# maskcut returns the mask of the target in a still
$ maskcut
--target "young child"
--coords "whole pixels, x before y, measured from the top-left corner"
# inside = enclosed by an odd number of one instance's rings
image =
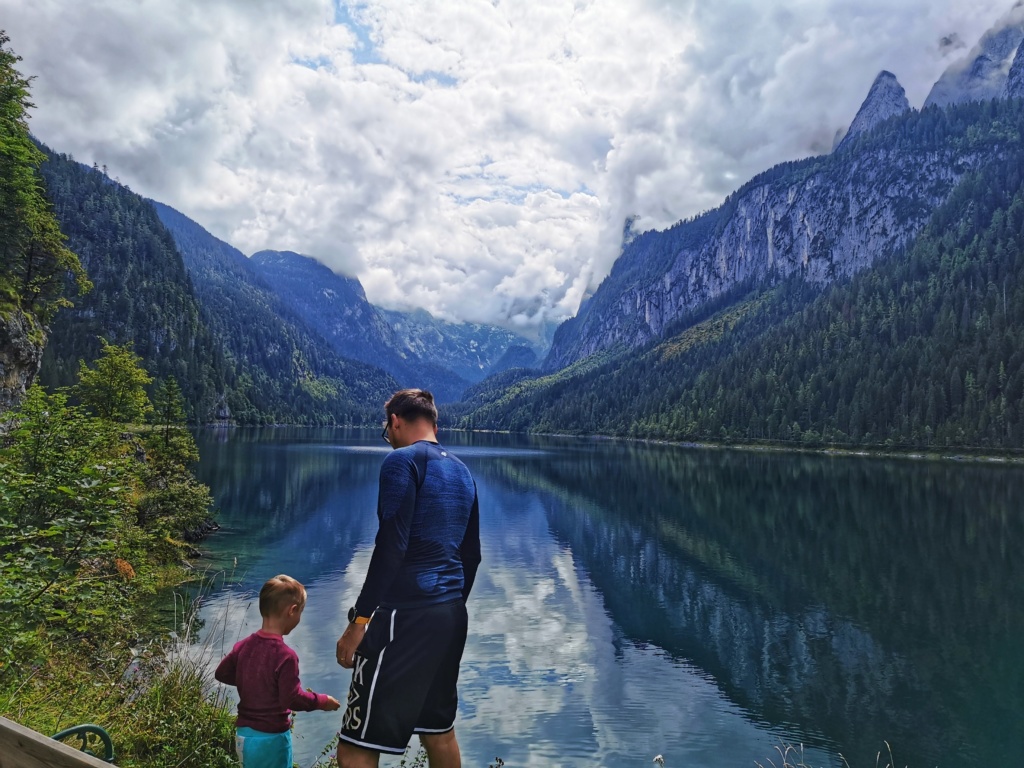
[[[283,640],[299,623],[306,602],[306,590],[297,580],[285,575],[279,575],[267,581],[259,593],[259,607],[263,622],[262,628],[237,644],[218,666],[214,676],[220,682],[237,687],[239,695],[238,713],[236,721],[236,748],[242,768],[292,768],[292,743],[289,718],[291,711],[338,710],[341,704],[332,696],[305,691],[300,684],[297,655]]]

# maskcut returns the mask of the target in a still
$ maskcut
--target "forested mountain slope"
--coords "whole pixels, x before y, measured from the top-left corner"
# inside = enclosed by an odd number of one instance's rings
[[[104,174],[44,148],[48,159],[40,167],[46,190],[70,249],[79,256],[94,289],[54,316],[39,378],[48,387],[68,386],[74,382],[80,359],[93,360],[100,354],[100,336],[115,344],[132,342],[146,369],[159,380],[172,376],[179,381],[194,419],[209,419],[227,388],[228,371],[219,346],[203,320],[187,273],[171,237],[148,202]]]
[[[364,289],[358,279],[337,274],[313,258],[289,251],[264,250],[253,254],[250,259],[251,268],[279,297],[283,305],[289,307],[333,346],[338,353],[352,359],[379,362],[395,353],[399,345],[392,328],[379,310],[367,300]]]
[[[379,366],[392,375],[401,386],[429,388],[440,403],[458,400],[471,382],[479,381],[499,360],[511,345],[529,343],[509,330],[481,324],[444,322],[423,311],[408,313],[382,310],[370,303],[358,279],[339,275],[313,258],[296,253],[267,250],[251,256],[253,268],[289,308],[327,340],[338,354]]]
[[[832,154],[779,165],[747,183],[716,210],[663,232],[647,232],[627,241],[610,274],[576,316],[558,329],[544,369],[552,371],[619,343],[634,348],[665,335],[667,329],[686,315],[750,282],[771,283],[795,274],[820,287],[871,265],[876,260],[908,247],[936,210],[970,171],[998,158],[1019,134],[1019,107],[1001,100],[899,114],[857,135]]]
[[[250,261],[258,274],[299,317],[325,339],[337,354],[378,366],[389,373],[402,387],[418,387],[431,390],[440,402],[450,402],[458,399],[469,382],[435,361],[433,356],[419,357],[404,347],[382,312],[368,301],[359,279],[339,275],[313,258],[292,252],[266,250],[253,254]]]
[[[894,249],[867,269],[822,288],[798,273],[773,283],[742,286],[696,314],[681,318],[665,339],[631,350],[620,346],[548,375],[513,370],[475,387],[468,402],[446,410],[446,418],[463,427],[621,435],[679,440],[774,440],[855,445],[975,446],[1005,449],[1024,449],[1024,147],[1021,142],[1024,102],[1012,101],[969,105],[944,112],[934,108],[885,125],[866,140],[874,146],[911,137],[956,147],[958,152],[994,158],[965,174],[953,193],[930,217],[919,238],[906,250]]]
[[[195,222],[170,207],[154,202],[158,216],[172,235],[186,265],[205,319],[224,348],[234,387],[228,402],[234,418],[246,424],[262,421],[323,423],[376,420],[384,398],[397,387],[396,381],[379,368],[340,356],[265,283],[245,254],[214,237]]]
[[[219,241],[205,242],[199,229],[188,256],[198,266],[194,283],[175,241],[151,203],[94,168],[90,169],[68,157],[48,152],[41,171],[58,220],[93,284],[93,290],[54,317],[40,375],[41,382],[50,388],[73,384],[80,361],[98,357],[101,336],[116,345],[130,342],[156,380],[173,377],[181,384],[192,421],[206,422],[220,415],[238,423],[368,423],[377,421],[380,403],[396,383],[380,369],[341,359],[287,323],[288,308],[274,305],[272,296]]]

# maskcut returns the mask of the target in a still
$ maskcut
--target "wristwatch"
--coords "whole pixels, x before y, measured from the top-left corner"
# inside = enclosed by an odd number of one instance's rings
[[[355,606],[352,606],[348,612],[348,621],[357,625],[364,625],[369,623],[371,617],[365,617],[357,615]]]

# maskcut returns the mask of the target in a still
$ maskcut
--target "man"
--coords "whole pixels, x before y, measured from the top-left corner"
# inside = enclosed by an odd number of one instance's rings
[[[466,599],[470,593],[480,561],[479,510],[475,483],[466,466],[437,443],[437,411],[431,393],[421,390],[397,391],[384,406],[387,418],[382,437],[394,448],[381,467],[378,504],[379,531],[360,597],[349,611],[349,624],[336,646],[338,663],[354,670],[340,736],[337,759],[341,768],[376,768],[381,753],[402,754],[414,733],[419,735],[432,768],[461,768],[461,756],[453,727],[458,705],[457,679],[467,634]]]

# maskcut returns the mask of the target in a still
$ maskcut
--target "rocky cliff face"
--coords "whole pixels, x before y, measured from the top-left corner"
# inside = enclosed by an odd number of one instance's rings
[[[960,179],[984,159],[962,141],[939,147],[924,141],[897,149],[881,141],[853,147],[853,140],[890,118],[911,113],[904,89],[890,72],[881,72],[846,135],[832,155],[781,165],[758,177],[731,196],[721,208],[662,232],[649,232],[624,242],[623,251],[606,280],[573,318],[559,327],[543,368],[554,371],[590,355],[620,345],[634,348],[663,335],[670,326],[745,287],[799,273],[810,281],[823,284],[859,270],[909,245],[938,205],[945,201]],[[1011,91],[1024,97],[1024,60],[1014,62],[1018,48],[1024,47],[1024,4],[1022,0],[986,34],[964,60],[952,65],[935,85],[926,104],[939,106],[999,97]]]
[[[577,316],[560,327],[544,367],[551,371],[618,344],[635,347],[662,335],[671,324],[741,286],[801,273],[807,280],[823,284],[856,271],[907,246],[925,224],[932,210],[946,199],[962,175],[977,165],[979,157],[946,150],[903,151],[876,147],[868,151],[839,154],[795,163],[761,175],[736,193],[719,210],[666,232],[646,233],[627,245],[608,278]]]
[[[1018,48],[1009,71],[1003,94],[1004,98],[1024,98],[1024,41]]]
[[[1014,56],[1024,37],[1024,3],[1018,2],[1009,13],[1000,19],[993,28],[988,31],[966,57],[950,65],[933,87],[924,106],[941,106],[1000,97],[1003,93]]]
[[[841,149],[858,136],[870,130],[883,121],[902,114],[910,110],[910,105],[904,89],[894,74],[883,70],[876,78],[844,138],[838,145],[837,149]]]
[[[45,340],[34,319],[16,309],[7,314],[0,314],[0,420],[5,413],[18,405],[23,397],[27,388],[32,384],[40,368]]]

